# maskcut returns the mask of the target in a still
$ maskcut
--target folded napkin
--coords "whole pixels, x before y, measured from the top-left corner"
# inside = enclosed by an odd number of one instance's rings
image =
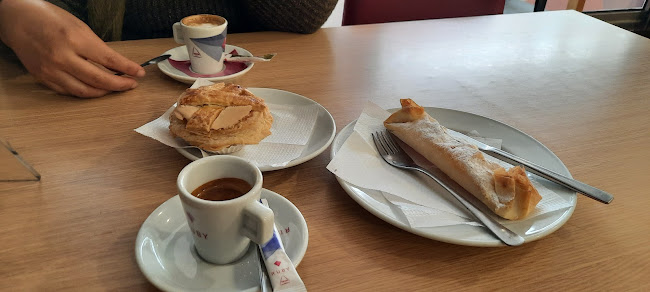
[[[314,128],[319,109],[317,105],[307,105],[303,106],[275,104],[267,100],[266,103],[274,119],[271,129],[272,134],[262,140],[258,145],[246,145],[242,150],[229,154],[247,159],[259,167],[280,167],[299,157],[305,148]],[[214,154],[203,151],[197,147],[191,146],[181,139],[173,137],[169,130],[169,118],[176,106],[175,103],[160,117],[134,130],[141,134],[154,139],[168,146],[176,148],[198,148],[204,157]],[[198,78],[190,88],[214,84],[209,80]]]
[[[371,190],[375,198],[380,194],[388,202],[393,206],[384,209],[388,214],[413,228],[423,228],[463,224],[474,225],[481,225],[454,197],[432,180],[416,172],[398,169],[386,163],[379,155],[372,140],[371,133],[385,129],[382,122],[391,114],[372,103],[368,103],[356,123],[352,133],[343,144],[327,167],[328,170],[355,187]],[[499,218],[493,214],[489,214],[505,225],[531,220],[538,216],[573,206],[557,194],[540,184],[537,177],[533,176],[531,180],[543,198],[534,210],[525,220],[513,221]],[[463,196],[472,199],[473,197],[429,162],[420,160],[414,157],[420,164],[431,171],[445,183]],[[494,161],[508,168],[513,166],[486,155],[486,159]],[[501,144],[498,139],[486,139],[492,144]]]

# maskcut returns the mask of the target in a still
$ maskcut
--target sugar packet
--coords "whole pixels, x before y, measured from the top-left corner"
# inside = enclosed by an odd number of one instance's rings
[[[307,291],[303,282],[296,270],[294,265],[286,253],[277,229],[274,224],[274,230],[272,238],[266,243],[259,246],[261,250],[269,277],[274,291],[277,292],[296,292]],[[261,199],[262,204],[269,208],[267,199],[265,199]]]

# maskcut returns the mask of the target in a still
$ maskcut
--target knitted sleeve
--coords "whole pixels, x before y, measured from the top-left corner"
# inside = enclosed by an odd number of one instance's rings
[[[264,0],[245,0],[248,6],[249,15],[255,18],[260,25],[266,30],[273,30],[302,33],[312,33],[319,29],[325,22],[328,18],[336,5],[338,0],[276,0],[272,1]]]

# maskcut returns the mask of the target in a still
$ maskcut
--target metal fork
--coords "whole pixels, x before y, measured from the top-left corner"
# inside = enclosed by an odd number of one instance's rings
[[[507,245],[514,246],[520,245],[524,243],[524,239],[482,212],[470,202],[466,200],[455,192],[436,177],[426,170],[415,163],[411,157],[407,155],[399,145],[393,139],[391,134],[385,131],[379,131],[372,134],[373,140],[382,158],[389,164],[395,167],[410,170],[420,171],[435,181],[447,191],[451,194],[466,208],[498,238]]]

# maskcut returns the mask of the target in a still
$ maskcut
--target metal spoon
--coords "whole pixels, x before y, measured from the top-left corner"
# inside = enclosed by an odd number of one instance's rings
[[[264,260],[260,246],[256,246],[258,257],[259,263],[258,270],[259,268],[260,278],[260,288],[261,292],[266,292],[273,291],[271,286],[270,283],[270,278],[269,280]]]
[[[164,55],[158,56],[147,61],[141,64],[140,66],[143,67],[153,64],[156,64],[167,59],[171,56],[170,54],[166,54]],[[125,74],[120,72],[119,72],[114,75],[120,76]]]

